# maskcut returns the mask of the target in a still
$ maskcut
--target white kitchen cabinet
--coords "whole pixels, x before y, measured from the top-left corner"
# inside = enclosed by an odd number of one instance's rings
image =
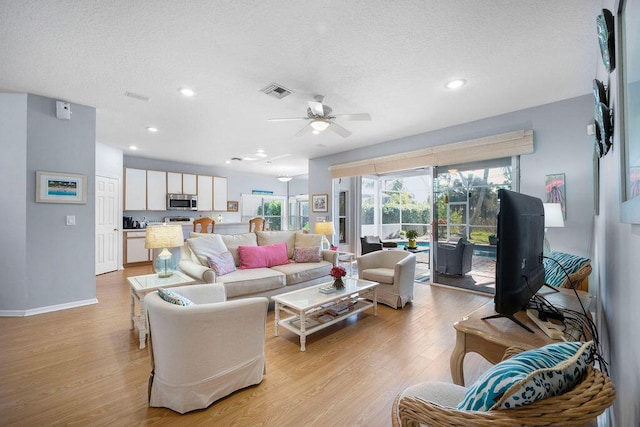
[[[167,172],[167,193],[172,194],[183,194],[183,173]]]
[[[147,210],[152,211],[166,211],[166,205],[167,183],[166,172],[162,171],[157,171],[147,170]]]
[[[182,174],[182,194],[197,194],[197,180],[196,175],[192,174]]]
[[[227,211],[227,178],[223,177],[213,176],[213,211]]]
[[[145,241],[146,231],[128,231],[124,232],[124,241],[125,245],[124,252],[124,263],[125,265],[152,261],[152,251],[145,248]]]
[[[141,169],[125,168],[125,197],[124,210],[137,211],[142,211],[147,209],[146,203],[147,199],[147,182],[146,184],[147,171]]]
[[[197,203],[198,207],[198,211],[213,211],[213,176],[197,175],[197,196],[198,198]]]

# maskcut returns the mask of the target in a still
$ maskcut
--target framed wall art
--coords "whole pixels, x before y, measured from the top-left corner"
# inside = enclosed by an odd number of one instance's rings
[[[328,194],[315,194],[317,195],[312,195],[312,211],[315,212],[328,212]]]
[[[620,220],[626,223],[640,224],[640,123],[637,119],[640,114],[640,45],[638,41],[640,37],[640,0],[621,0],[619,4],[617,42],[620,56],[618,66],[618,117],[621,124],[619,133],[621,145],[621,166],[622,176]]]
[[[239,208],[238,206],[239,202],[237,201],[227,201],[227,211],[230,212],[238,212]]]
[[[87,179],[86,175],[52,172],[36,171],[36,202],[41,203],[60,203],[83,204],[87,204]]]
[[[546,175],[545,185],[546,203],[560,203],[563,215],[563,218],[566,222],[566,199],[565,176],[564,172],[559,174]]]

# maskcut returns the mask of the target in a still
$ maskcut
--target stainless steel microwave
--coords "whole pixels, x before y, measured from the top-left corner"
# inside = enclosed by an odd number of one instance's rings
[[[167,210],[197,210],[197,196],[192,194],[178,194],[172,193],[167,195]]]

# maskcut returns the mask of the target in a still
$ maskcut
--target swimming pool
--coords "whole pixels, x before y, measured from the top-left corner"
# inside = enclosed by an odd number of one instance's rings
[[[474,245],[474,249],[473,254],[477,256],[487,257],[492,259],[496,259],[496,246],[490,246]],[[417,245],[420,247],[424,247],[429,248],[430,246],[430,242],[417,241]],[[398,247],[403,247],[407,245],[407,242],[397,242]]]

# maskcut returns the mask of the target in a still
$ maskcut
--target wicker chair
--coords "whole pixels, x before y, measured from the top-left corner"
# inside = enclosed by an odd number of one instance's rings
[[[435,426],[464,426],[469,425],[486,427],[540,426],[581,426],[592,421],[614,402],[615,396],[615,389],[609,378],[599,370],[589,367],[583,381],[570,391],[560,395],[540,400],[528,405],[516,408],[492,410],[486,412],[458,410],[453,406],[445,406],[402,391],[395,399],[392,410],[392,423],[394,427],[412,427],[420,425]],[[508,349],[505,358],[522,350],[520,349]],[[456,392],[465,391],[462,386],[446,385],[461,389]]]

